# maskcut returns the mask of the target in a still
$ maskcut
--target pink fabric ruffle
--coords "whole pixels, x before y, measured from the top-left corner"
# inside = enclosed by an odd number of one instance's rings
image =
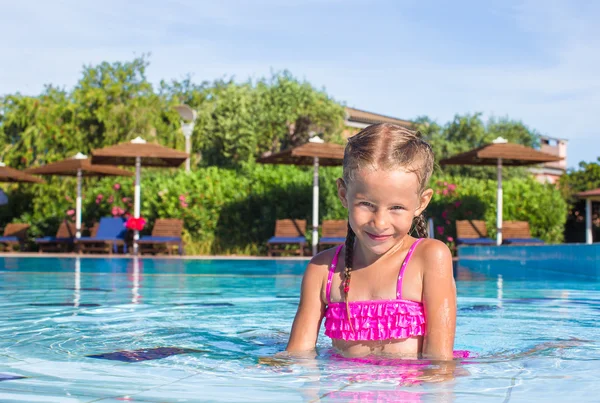
[[[341,339],[349,341],[356,341],[396,339],[401,339],[424,335],[425,331],[425,319],[423,305],[418,302],[403,300],[387,301],[349,302],[350,320],[348,320],[345,303],[341,302],[332,303],[328,305],[325,314],[325,334],[334,339]]]

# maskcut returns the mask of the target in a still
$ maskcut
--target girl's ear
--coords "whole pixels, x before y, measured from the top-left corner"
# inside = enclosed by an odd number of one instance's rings
[[[345,208],[348,208],[347,194],[347,190],[346,185],[343,179],[342,178],[338,178],[336,182],[337,186],[338,194],[338,196],[342,204]]]
[[[417,217],[421,215],[421,214],[426,208],[430,202],[433,195],[433,189],[429,188],[430,189],[427,189],[421,194],[420,199],[420,204],[416,211],[415,212],[415,216]]]

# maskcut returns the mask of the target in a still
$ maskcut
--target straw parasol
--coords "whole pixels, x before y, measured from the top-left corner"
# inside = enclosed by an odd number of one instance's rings
[[[256,161],[260,163],[271,164],[304,165],[313,165],[313,223],[312,250],[314,256],[317,252],[319,216],[318,217],[319,201],[319,166],[338,166],[342,164],[344,153],[344,146],[338,144],[326,143],[318,137],[312,137],[309,142],[296,147],[273,154],[265,156]]]
[[[600,188],[595,189],[581,192],[575,194],[575,196],[581,199],[585,199],[586,203],[586,244],[593,244],[592,223],[592,201],[600,201]]]
[[[25,171],[32,174],[43,175],[72,176],[77,176],[76,222],[76,238],[81,238],[82,195],[82,176],[133,176],[132,172],[111,166],[101,165],[93,165],[85,154],[79,153],[73,157],[38,167],[28,169]]]
[[[8,182],[15,183],[19,182],[30,183],[37,183],[41,184],[46,183],[43,179],[35,177],[25,172],[17,170],[13,168],[7,167],[4,163],[0,162],[0,182]]]
[[[150,143],[140,137],[138,137],[128,142],[122,143],[115,145],[92,151],[92,164],[122,165],[135,166],[134,212],[134,216],[136,219],[140,217],[140,188],[141,170],[142,162],[144,166],[163,167],[178,167],[190,156],[184,152],[162,146],[158,144]],[[138,249],[139,231],[135,229],[134,234],[134,253],[137,253]]]
[[[520,166],[533,165],[541,163],[559,161],[562,157],[546,153],[518,144],[510,143],[500,136],[491,143],[474,149],[439,161],[441,165],[497,165],[497,245],[502,244],[502,211],[503,207],[502,202],[503,197],[502,188],[502,166]]]

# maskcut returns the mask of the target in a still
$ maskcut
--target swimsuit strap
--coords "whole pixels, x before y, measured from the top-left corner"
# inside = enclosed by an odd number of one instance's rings
[[[338,262],[340,252],[343,246],[344,245],[339,245],[336,249],[335,253],[330,266],[326,288],[326,299],[327,303],[331,303],[330,293],[331,295],[331,288],[333,276],[334,273]]]
[[[411,258],[416,247],[424,238],[418,238],[411,246],[404,260],[399,273],[397,284],[397,299],[402,299],[402,282],[405,270]]]

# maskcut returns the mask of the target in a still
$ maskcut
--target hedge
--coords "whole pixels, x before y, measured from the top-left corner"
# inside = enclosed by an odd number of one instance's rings
[[[262,165],[250,163],[237,170],[212,167],[199,168],[188,174],[181,169],[142,169],[142,200],[141,213],[148,221],[145,231],[149,232],[156,217],[183,218],[185,225],[186,253],[191,254],[235,254],[258,255],[266,253],[265,242],[273,233],[275,220],[281,218],[300,218],[312,223],[312,168]],[[438,176],[431,181],[435,194],[426,214],[434,219],[436,230],[435,237],[453,246],[455,235],[454,220],[468,218],[485,219],[491,237],[495,236],[496,201],[496,181]],[[73,218],[75,199],[75,179],[50,177],[47,185],[8,185],[9,205],[0,207],[0,220],[2,224],[12,221],[31,223],[30,238],[52,235],[64,217]],[[559,191],[549,185],[542,185],[529,178],[504,181],[504,220],[526,220],[531,224],[532,235],[550,242],[561,242],[568,208]],[[133,178],[84,178],[83,221],[89,226],[103,216],[132,212]],[[341,167],[321,168],[320,206],[321,220],[346,218],[346,212],[337,198],[335,181],[341,174]]]

